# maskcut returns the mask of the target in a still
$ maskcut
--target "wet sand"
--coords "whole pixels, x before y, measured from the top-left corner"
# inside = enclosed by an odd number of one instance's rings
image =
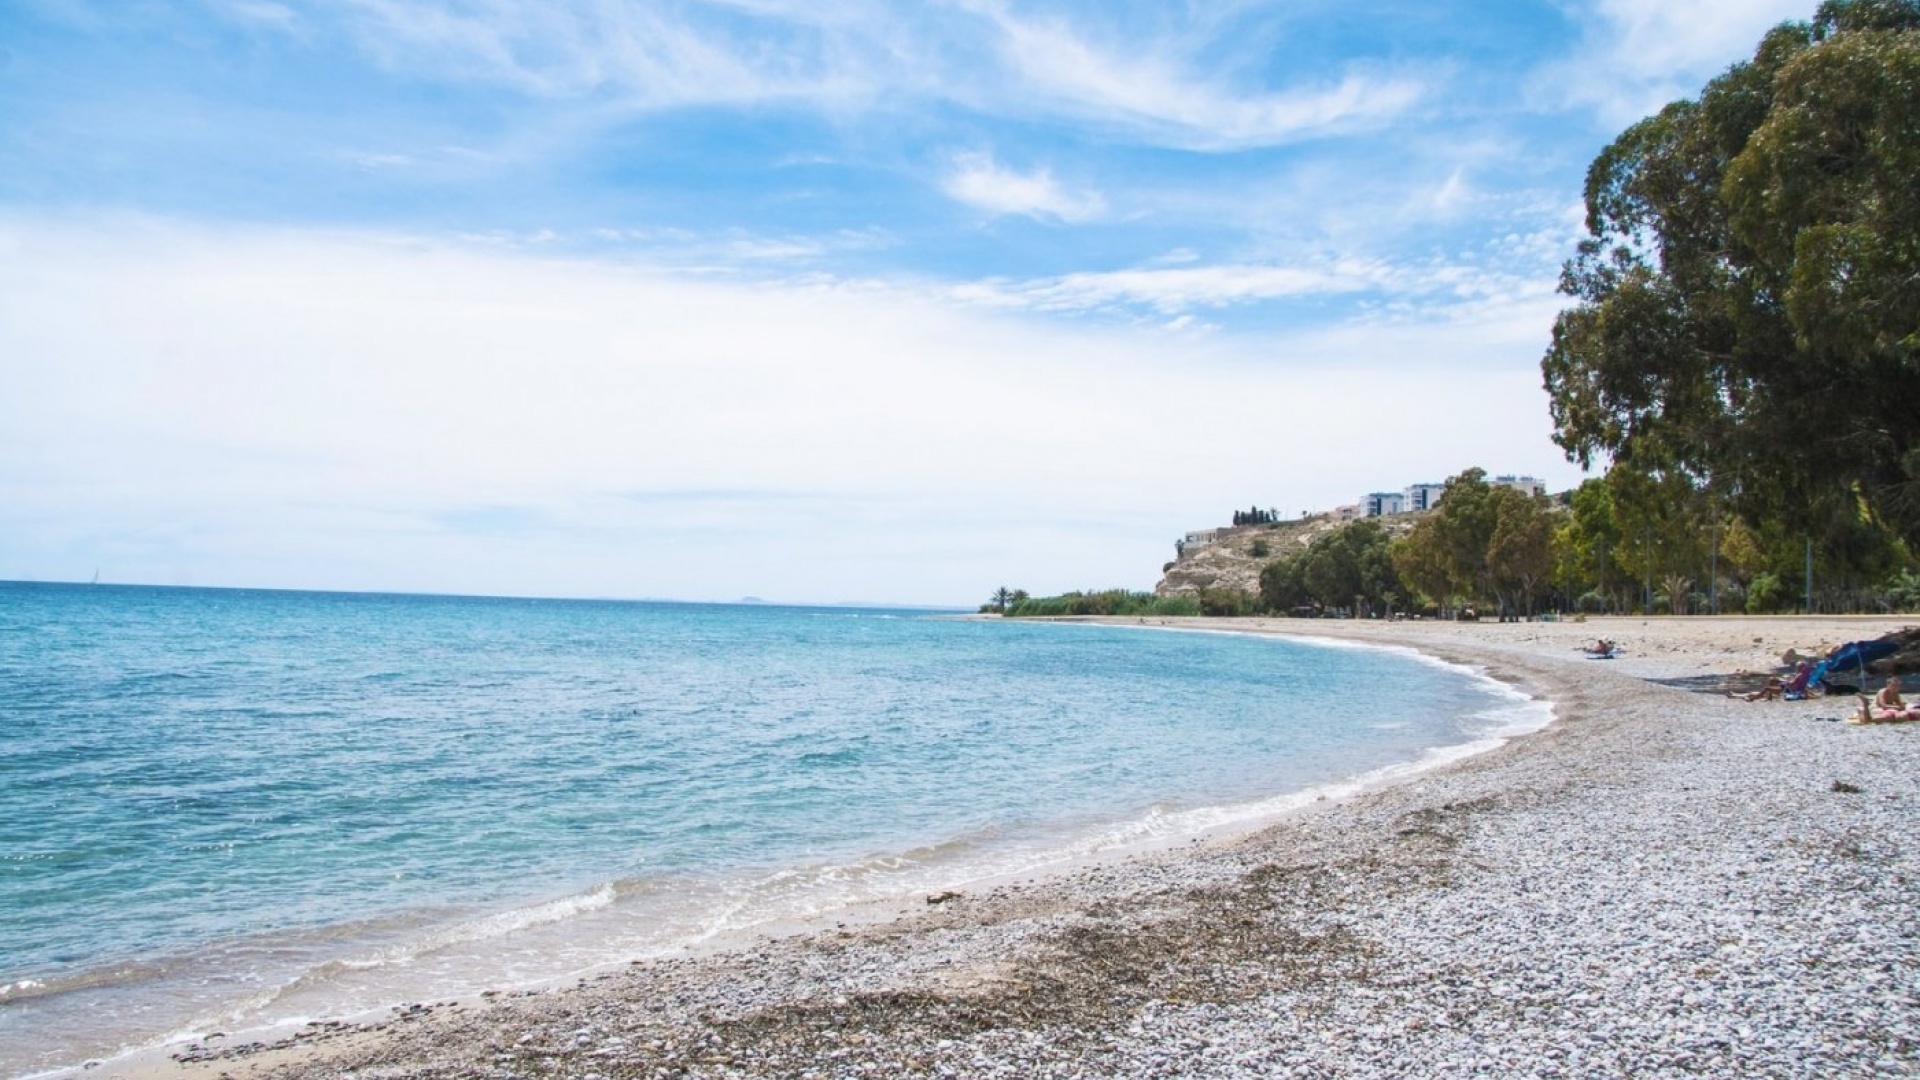
[[[90,1069],[84,1075],[140,1077],[1167,1076],[1920,1076],[1920,724],[1861,727],[1835,721],[1856,710],[1854,699],[1746,703],[1723,696],[1777,668],[1781,652],[1876,636],[1920,619],[1611,619],[1576,623],[1477,624],[1155,619],[1149,623],[1313,636],[1408,647],[1480,668],[1556,705],[1549,728],[1396,786],[1323,803],[1249,835],[1213,838],[1033,882],[964,887],[891,922],[822,925],[697,956],[640,963],[559,987],[412,1006],[256,1041],[224,1036]],[[1617,660],[1588,660],[1579,646],[1601,636],[1621,644]]]

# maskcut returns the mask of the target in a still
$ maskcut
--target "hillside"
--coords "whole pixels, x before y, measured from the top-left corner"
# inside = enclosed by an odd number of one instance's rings
[[[1258,593],[1261,569],[1276,558],[1291,557],[1306,549],[1317,538],[1351,523],[1354,518],[1323,514],[1293,521],[1219,529],[1218,540],[1199,546],[1190,545],[1165,571],[1154,591],[1158,596],[1196,596],[1204,589],[1225,589],[1245,593]],[[1425,513],[1405,513],[1371,519],[1392,535],[1404,533],[1425,517]],[[1255,543],[1264,543],[1264,553],[1256,554]]]

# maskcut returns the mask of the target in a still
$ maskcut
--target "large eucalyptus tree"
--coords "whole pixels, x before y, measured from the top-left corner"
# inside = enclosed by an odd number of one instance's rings
[[[1591,165],[1585,190],[1589,236],[1566,266],[1560,287],[1579,302],[1559,316],[1542,367],[1559,445],[1584,465],[1600,457],[1652,477],[1684,477],[1752,520],[1785,522],[1812,535],[1841,517],[1867,515],[1920,548],[1920,0],[1827,0],[1810,23],[1785,23],[1764,36],[1752,57],[1711,81],[1697,99],[1677,101],[1622,133]]]

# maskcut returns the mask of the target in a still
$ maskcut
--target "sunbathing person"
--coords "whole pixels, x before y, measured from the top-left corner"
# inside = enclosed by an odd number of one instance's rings
[[[1728,691],[1728,697],[1737,697],[1749,702],[1760,700],[1779,700],[1793,693],[1796,697],[1805,695],[1812,665],[1804,660],[1796,664],[1794,673],[1791,678],[1783,679],[1778,676],[1770,676],[1761,688],[1749,694],[1738,695]]]
[[[1879,692],[1870,699],[1864,694],[1860,695],[1861,711],[1856,722],[1865,723],[1890,722],[1908,720],[1920,720],[1920,704],[1908,704],[1900,693],[1900,681],[1898,676],[1890,676]]]

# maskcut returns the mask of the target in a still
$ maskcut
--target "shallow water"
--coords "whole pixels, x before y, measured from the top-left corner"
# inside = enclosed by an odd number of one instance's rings
[[[959,620],[895,611],[12,584],[0,583],[0,1075],[28,1074],[193,1030],[228,1030],[544,979],[774,921],[1027,868],[1269,811],[1290,793],[1422,759],[1537,719],[1530,706],[1486,680],[1402,654],[1237,636]]]

